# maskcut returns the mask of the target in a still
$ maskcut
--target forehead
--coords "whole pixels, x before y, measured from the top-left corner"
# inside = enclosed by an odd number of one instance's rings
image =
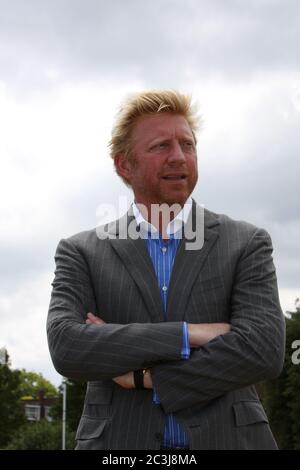
[[[160,114],[140,116],[137,120],[132,133],[133,141],[146,141],[158,138],[171,138],[175,136],[193,136],[190,126],[184,116],[170,113],[164,113]]]

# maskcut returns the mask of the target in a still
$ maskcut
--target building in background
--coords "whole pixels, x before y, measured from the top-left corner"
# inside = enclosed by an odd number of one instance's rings
[[[39,390],[39,398],[35,399],[31,397],[22,397],[22,402],[24,407],[24,411],[26,418],[30,421],[39,421],[45,418],[48,422],[53,421],[50,415],[50,411],[53,405],[57,403],[58,397],[45,397],[45,393],[44,390]]]

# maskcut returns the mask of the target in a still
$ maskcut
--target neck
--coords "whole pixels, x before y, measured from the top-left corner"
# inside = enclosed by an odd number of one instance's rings
[[[168,225],[178,214],[183,208],[184,204],[174,203],[170,205],[166,203],[156,204],[148,204],[146,205],[136,200],[135,203],[145,220],[152,224],[161,234],[164,239],[168,239],[167,230]]]

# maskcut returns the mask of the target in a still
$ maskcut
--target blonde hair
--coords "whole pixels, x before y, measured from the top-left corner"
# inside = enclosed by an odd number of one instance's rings
[[[191,96],[180,93],[175,90],[149,90],[129,95],[128,95],[120,107],[115,119],[111,134],[111,139],[109,143],[110,155],[113,160],[117,154],[123,154],[129,160],[133,160],[131,151],[132,138],[131,140],[132,132],[137,120],[140,116],[167,113],[178,114],[183,116],[187,121],[192,131],[196,143],[196,132],[200,125],[200,119],[195,108],[191,103]],[[129,183],[120,175],[119,175],[127,185]]]

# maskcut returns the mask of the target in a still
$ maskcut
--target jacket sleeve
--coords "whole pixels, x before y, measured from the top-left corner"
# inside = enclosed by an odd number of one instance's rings
[[[89,311],[97,315],[96,304],[88,268],[83,251],[76,246],[72,239],[60,240],[55,256],[56,268],[47,322],[47,330],[49,349],[55,368],[61,375],[71,378],[82,380],[99,380],[105,378],[112,378],[133,370],[147,367],[162,361],[175,361],[181,359],[183,322],[175,322],[118,324],[90,325],[85,324],[86,316]]]
[[[232,287],[231,304],[231,331],[212,340],[203,347],[193,350],[189,360],[165,364],[158,364],[151,368],[151,372],[154,386],[158,393],[165,412],[170,413],[191,407],[195,405],[203,406],[212,400],[230,391],[241,388],[268,378],[274,378],[280,373],[283,365],[285,344],[285,323],[279,302],[276,276],[272,258],[272,246],[270,236],[263,230],[257,229],[250,239],[240,258],[236,268],[235,279]]]

